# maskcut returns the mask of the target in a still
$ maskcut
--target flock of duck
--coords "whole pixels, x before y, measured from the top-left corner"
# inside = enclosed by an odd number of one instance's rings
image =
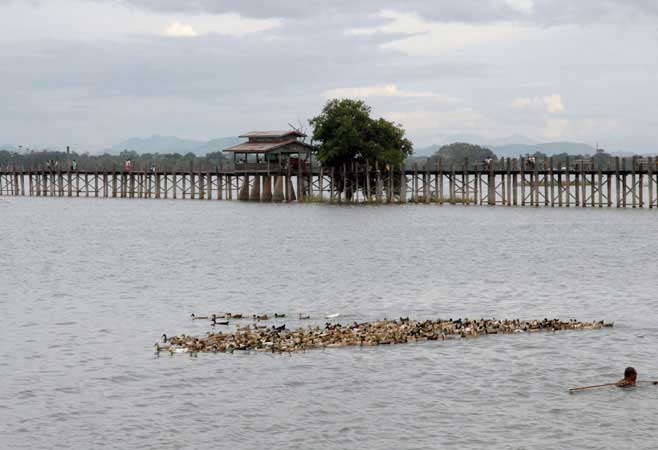
[[[254,316],[255,323],[242,326],[238,325],[235,332],[208,332],[205,337],[196,337],[184,335],[169,337],[163,335],[163,342],[155,344],[156,352],[189,353],[194,357],[197,353],[247,351],[289,353],[321,348],[386,345],[425,341],[465,338],[473,338],[484,335],[541,332],[553,332],[565,330],[590,330],[614,326],[603,321],[583,322],[574,320],[562,321],[558,319],[529,320],[463,319],[444,319],[417,321],[406,318],[347,324],[325,322],[324,326],[313,326],[287,329],[285,324],[269,326],[261,325],[260,321],[267,320],[268,316]],[[202,318],[192,315],[194,320],[205,319],[212,320],[215,324],[221,318],[217,315]],[[222,320],[226,320],[227,316],[223,314]],[[286,316],[277,314],[277,318]],[[233,319],[239,318],[232,314]]]

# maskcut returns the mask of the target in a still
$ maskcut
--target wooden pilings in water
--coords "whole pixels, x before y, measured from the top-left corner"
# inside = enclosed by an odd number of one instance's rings
[[[614,158],[605,163],[550,159],[532,164],[526,158],[512,159],[506,158],[486,164],[464,161],[459,164],[438,160],[409,167],[383,167],[378,164],[357,164],[339,167],[319,167],[290,170],[269,170],[261,172],[240,172],[224,170],[177,172],[75,171],[49,170],[0,171],[0,196],[75,197],[149,199],[239,200],[264,202],[305,201],[367,203],[420,203],[507,206],[603,208],[604,207],[658,209],[658,169],[656,157]]]

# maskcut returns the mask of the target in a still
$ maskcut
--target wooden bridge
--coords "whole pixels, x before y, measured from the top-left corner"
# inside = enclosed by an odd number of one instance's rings
[[[420,166],[394,168],[355,164],[338,168],[304,165],[272,170],[268,166],[217,168],[213,170],[192,170],[184,172],[153,171],[23,170],[0,170],[0,196],[76,197],[151,199],[237,200],[265,202],[400,203],[428,203],[439,204],[570,207],[658,208],[658,191],[657,158],[612,158],[605,167],[598,167],[592,162],[574,161],[556,166],[551,159],[534,164],[523,158],[515,159],[504,158],[490,163],[469,164],[467,160],[459,166],[441,161]]]

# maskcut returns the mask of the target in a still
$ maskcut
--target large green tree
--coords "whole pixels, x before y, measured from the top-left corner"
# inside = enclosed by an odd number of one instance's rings
[[[387,165],[398,166],[413,152],[412,144],[405,136],[405,132],[401,125],[393,123],[382,118],[374,119],[370,117],[371,108],[362,101],[349,99],[334,99],[327,102],[320,114],[309,121],[313,129],[313,140],[318,143],[318,152],[317,157],[325,166],[341,167],[345,165],[349,167],[354,162],[361,164],[369,163],[372,167],[377,163],[382,167]]]

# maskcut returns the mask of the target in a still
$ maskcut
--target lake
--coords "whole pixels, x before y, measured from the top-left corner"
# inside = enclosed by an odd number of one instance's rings
[[[655,210],[474,207],[425,205],[357,206],[248,204],[235,202],[21,198],[0,198],[0,312],[3,322],[0,332],[0,447],[9,449],[98,448],[144,449],[253,448],[332,449],[344,448],[403,449],[550,449],[655,448],[657,438],[658,388],[646,386],[623,390],[610,388],[569,395],[568,387],[617,381],[627,365],[635,366],[642,379],[658,379],[658,266],[655,246],[658,224]],[[289,355],[251,353],[156,356],[153,346],[163,333],[203,335],[212,329],[206,321],[191,321],[190,316],[226,311],[248,314],[287,313],[289,327],[321,323],[325,314],[340,313],[343,323],[407,316],[414,318],[553,318],[614,321],[612,329],[487,336],[476,339],[427,342],[407,345],[319,350]],[[303,312],[316,320],[301,322],[293,319]]]

